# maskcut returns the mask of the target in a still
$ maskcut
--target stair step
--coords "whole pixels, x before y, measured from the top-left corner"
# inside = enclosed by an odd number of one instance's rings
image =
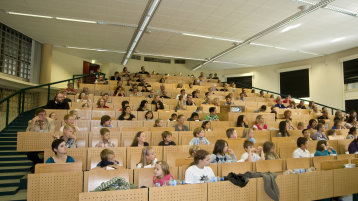
[[[22,189],[27,189],[28,177],[28,172],[27,174],[23,176],[20,180],[20,183],[19,188]]]
[[[25,172],[30,171],[28,170],[32,167],[32,163],[31,165],[19,166],[0,166],[0,173],[15,172]]]
[[[16,129],[9,129],[7,128],[5,129],[1,132],[8,133],[12,133],[23,132],[27,130],[25,129],[20,129],[22,130]]]
[[[17,137],[13,137],[3,136],[0,134],[0,141],[15,141],[16,142],[17,141]]]
[[[12,172],[0,173],[0,180],[15,179],[20,179],[29,173],[25,171],[23,172]]]
[[[27,157],[27,155],[0,155],[0,160],[3,161],[11,161],[24,160],[28,160]]]
[[[26,152],[18,152],[15,150],[16,151],[10,150],[0,150],[0,154],[1,156],[10,155],[26,155]]]
[[[16,145],[1,145],[0,148],[0,150],[5,150],[3,151],[8,150],[6,151],[12,150],[16,150]]]
[[[20,179],[9,179],[7,180],[0,180],[0,188],[5,187],[10,187],[15,186],[19,187],[20,181]]]
[[[0,188],[0,196],[7,195],[13,195],[17,192],[18,188],[18,186],[11,186],[13,187],[8,187]]]
[[[16,145],[17,143],[17,141],[0,141],[0,146],[5,145]]]
[[[1,133],[0,136],[5,137],[16,137],[17,139],[17,133]]]
[[[18,130],[23,130],[27,128],[27,125],[22,125],[24,124],[20,125],[10,125],[5,129]]]
[[[26,201],[27,199],[27,190],[21,190],[21,189],[17,191],[16,194],[13,195],[1,196],[0,199],[6,201]]]
[[[28,160],[19,160],[17,161],[0,161],[0,166],[4,167],[15,166],[23,166],[32,165],[32,162]]]

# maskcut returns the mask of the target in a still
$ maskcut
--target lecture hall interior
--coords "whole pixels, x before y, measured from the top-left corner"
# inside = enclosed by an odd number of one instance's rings
[[[309,201],[313,200],[336,201],[358,201],[358,1],[351,0],[61,0],[0,0],[0,200],[9,201],[189,201]]]

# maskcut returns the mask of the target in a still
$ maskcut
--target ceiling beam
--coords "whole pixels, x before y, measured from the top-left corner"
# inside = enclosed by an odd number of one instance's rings
[[[131,56],[139,42],[152,18],[161,1],[162,0],[149,0],[143,13],[136,29],[133,35],[128,47],[125,55],[122,60],[122,64],[125,65],[126,65]]]
[[[334,1],[335,0],[321,0],[321,1],[314,5],[313,5],[306,9],[300,11],[277,23],[258,33],[252,36],[240,43],[235,43],[234,45],[210,58],[206,61],[193,67],[193,71],[194,71],[200,68],[209,63],[214,61],[219,58],[237,49],[247,45],[256,40],[274,31],[279,29],[284,26],[320,8],[326,6],[330,3]]]

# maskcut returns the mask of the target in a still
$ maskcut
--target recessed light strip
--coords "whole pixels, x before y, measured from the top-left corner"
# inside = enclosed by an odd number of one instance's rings
[[[72,49],[87,50],[91,51],[106,52],[110,52],[124,54],[127,52],[120,50],[109,50],[105,49],[91,48],[79,47],[67,46],[55,45],[55,47],[67,48]]]
[[[12,15],[17,15],[24,16],[33,17],[44,18],[51,19],[54,17],[42,15],[31,14],[23,13],[16,12],[12,12],[8,11],[10,12],[5,12]]]
[[[95,24],[98,22],[94,21],[86,20],[79,19],[67,18],[60,17],[56,17],[54,18],[58,20],[69,21],[75,22],[90,23]]]
[[[301,26],[301,24],[295,24],[297,25],[292,25],[285,28],[280,32],[283,33],[291,30],[297,28]]]
[[[241,42],[243,41],[232,39],[219,37],[213,36],[204,35],[191,33],[186,33],[184,32],[180,34],[183,34],[181,35],[190,36],[203,38],[212,39],[221,40],[225,41],[236,42]]]

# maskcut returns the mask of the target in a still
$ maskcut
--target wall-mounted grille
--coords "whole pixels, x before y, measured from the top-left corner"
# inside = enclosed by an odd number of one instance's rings
[[[171,60],[169,59],[162,59],[150,57],[144,57],[144,61],[150,62],[154,62],[163,63],[170,64],[171,62]]]

